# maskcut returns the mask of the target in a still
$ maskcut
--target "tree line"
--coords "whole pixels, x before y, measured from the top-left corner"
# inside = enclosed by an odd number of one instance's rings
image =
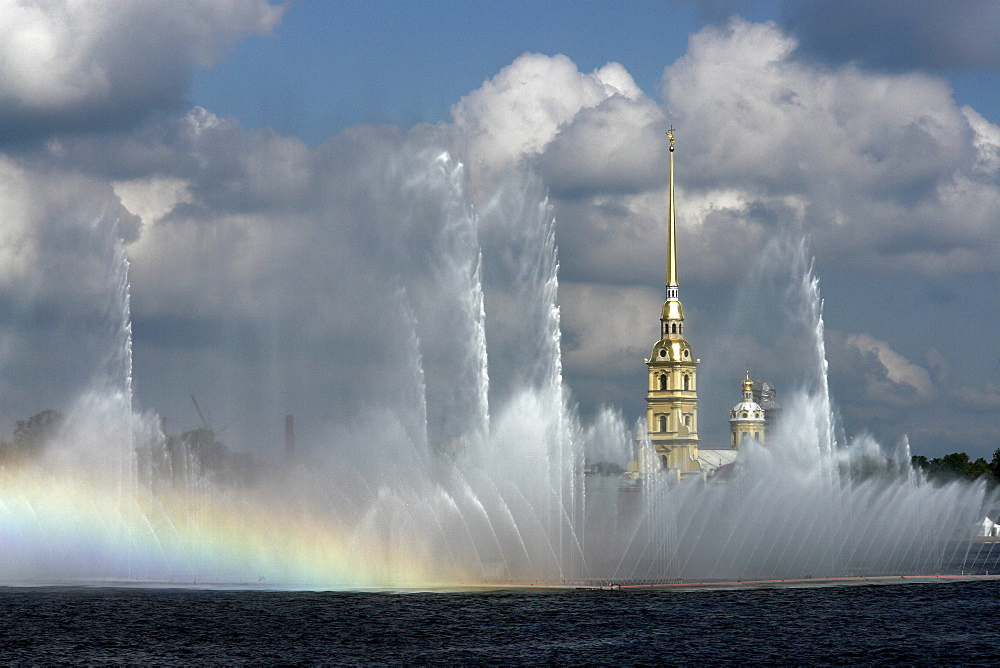
[[[983,478],[993,484],[1000,482],[1000,447],[993,454],[992,460],[988,461],[983,458],[972,460],[968,453],[960,452],[948,454],[942,457],[930,459],[922,455],[916,455],[911,457],[912,466],[916,469],[922,470],[930,480],[938,480],[943,482],[961,479],[972,480]]]
[[[136,454],[144,470],[151,470],[169,477],[188,475],[192,468],[217,480],[250,479],[256,475],[259,464],[250,454],[232,451],[229,447],[218,441],[216,432],[206,426],[186,431],[178,435],[164,435],[155,443],[138,444]],[[52,410],[45,410],[24,420],[17,420],[11,440],[0,440],[0,465],[29,461],[40,458],[50,446],[56,446],[69,436],[65,433],[66,417],[62,413]]]

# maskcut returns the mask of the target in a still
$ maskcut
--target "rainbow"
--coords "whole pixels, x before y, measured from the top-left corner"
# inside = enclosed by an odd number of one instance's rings
[[[67,584],[105,582],[145,582],[150,584],[244,586],[290,589],[430,589],[463,579],[462,574],[444,573],[419,537],[401,533],[388,537],[357,530],[304,503],[278,500],[258,490],[182,489],[152,489],[134,484],[124,484],[114,476],[55,467],[29,466],[0,469],[0,581],[9,584]]]

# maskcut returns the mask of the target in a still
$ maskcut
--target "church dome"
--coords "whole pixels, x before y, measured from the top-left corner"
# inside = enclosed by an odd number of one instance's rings
[[[743,400],[732,408],[730,422],[759,422],[763,423],[765,421],[764,410],[759,404],[754,401],[754,384],[749,377],[749,369],[748,367],[746,378],[742,383],[743,396]]]
[[[759,404],[752,401],[742,401],[731,408],[731,416],[730,421],[743,421],[764,422],[764,411]]]

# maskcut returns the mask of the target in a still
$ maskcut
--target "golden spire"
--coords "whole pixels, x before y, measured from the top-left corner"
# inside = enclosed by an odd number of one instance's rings
[[[674,179],[674,129],[672,125],[666,133],[669,139],[669,168],[668,231],[667,280],[667,298],[677,298],[677,290],[673,291],[673,296],[668,288],[672,286],[676,288],[678,284],[677,279],[676,229],[675,222]]]
[[[679,292],[677,276],[677,262],[676,235],[673,168],[674,164],[674,129],[672,125],[666,133],[670,141],[669,153],[670,157],[669,179],[668,228],[668,240],[666,282],[666,300],[663,307],[661,319],[663,330],[663,338],[667,338],[666,321],[683,321],[683,314],[679,298]],[[669,334],[682,334],[682,330],[675,332],[675,327],[671,325]]]

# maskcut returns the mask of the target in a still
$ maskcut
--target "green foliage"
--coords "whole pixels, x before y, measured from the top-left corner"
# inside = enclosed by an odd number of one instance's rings
[[[1000,478],[1000,448],[994,452],[992,461],[988,462],[983,458],[972,460],[967,453],[961,452],[952,453],[939,458],[929,459],[924,456],[913,456],[910,461],[914,467],[923,471],[927,474],[928,479],[944,482],[963,479],[970,480],[984,478],[989,482],[995,484]]]

